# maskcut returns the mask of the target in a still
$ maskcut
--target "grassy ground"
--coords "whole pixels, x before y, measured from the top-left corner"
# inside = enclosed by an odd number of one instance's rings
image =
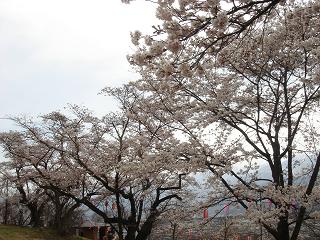
[[[0,240],[87,240],[87,239],[79,237],[62,237],[57,235],[54,231],[47,229],[35,229],[27,227],[21,227],[4,225],[0,225]]]

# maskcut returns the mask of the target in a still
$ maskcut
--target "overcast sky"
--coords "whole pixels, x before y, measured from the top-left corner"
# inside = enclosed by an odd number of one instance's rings
[[[130,68],[126,59],[126,55],[131,52],[130,31],[139,30],[150,32],[155,21],[153,4],[140,0],[135,1],[128,5],[121,3],[121,0],[0,0],[0,118],[24,114],[36,116],[66,107],[68,103],[84,105],[93,110],[99,115],[111,110],[113,106],[107,98],[98,94],[101,89],[106,86],[118,86],[137,77]],[[0,119],[0,130],[6,130],[11,127],[9,121]]]

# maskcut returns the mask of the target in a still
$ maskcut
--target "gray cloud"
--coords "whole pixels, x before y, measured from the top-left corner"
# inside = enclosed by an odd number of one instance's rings
[[[46,0],[5,0],[0,2],[0,64],[0,118],[21,114],[25,114],[35,116],[65,107],[68,103],[84,105],[93,110],[100,115],[112,109],[114,104],[110,104],[110,99],[97,94],[104,86],[115,86],[136,78],[129,66],[124,56],[130,52],[130,41],[129,32],[138,29],[146,30],[151,28],[151,24],[154,20],[154,10],[152,4],[142,1],[138,1],[128,5],[116,0],[112,1],[98,0],[93,1],[85,0],[52,1]],[[0,120],[0,130],[7,130],[11,125],[6,121]]]

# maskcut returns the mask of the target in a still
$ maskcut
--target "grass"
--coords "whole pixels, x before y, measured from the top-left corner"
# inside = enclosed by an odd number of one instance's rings
[[[62,237],[52,230],[43,228],[34,229],[34,228],[25,227],[21,227],[6,225],[0,225],[0,240],[87,240],[86,238],[78,237],[74,236]]]

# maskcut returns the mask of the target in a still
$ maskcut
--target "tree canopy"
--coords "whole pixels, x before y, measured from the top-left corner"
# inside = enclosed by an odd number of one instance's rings
[[[319,172],[320,158],[318,151],[319,135],[316,131],[319,99],[319,1],[311,1],[305,4],[299,1],[178,1],[159,1],[157,15],[163,22],[153,35],[143,35],[139,32],[132,33],[132,43],[137,46],[137,51],[128,58],[131,63],[143,77],[132,84],[146,95],[139,109],[139,116],[149,115],[166,122],[171,129],[179,129],[188,138],[189,148],[184,154],[191,160],[195,158],[196,169],[199,165],[199,160],[214,174],[213,183],[220,181],[229,195],[229,204],[238,203],[247,210],[251,218],[259,222],[277,239],[297,239],[303,220],[310,218],[307,208],[318,201],[319,191],[315,183]],[[271,178],[261,180],[257,174],[255,165],[267,164],[271,174]],[[312,159],[312,164],[308,166],[309,172],[302,171],[304,159],[303,154]],[[272,209],[264,212],[258,207],[264,201],[271,201]],[[231,174],[237,183],[226,181],[225,174]],[[304,184],[297,184],[302,177],[308,178]],[[244,166],[242,171],[234,171],[239,164]],[[291,215],[291,208],[297,208],[297,215]],[[251,201],[256,202],[253,208]]]
[[[212,208],[216,216],[226,209],[240,207],[244,210],[243,218],[259,224],[277,240],[297,240],[304,223],[319,217],[318,208],[320,193],[317,180],[320,166],[319,140],[320,58],[320,1],[305,1],[266,0],[255,1],[239,0],[158,0],[156,14],[162,25],[154,26],[153,34],[145,34],[137,31],[130,33],[135,50],[127,59],[140,76],[137,80],[118,88],[105,88],[103,92],[116,98],[120,104],[119,112],[107,113],[103,118],[94,117],[88,110],[74,106],[66,113],[54,112],[42,116],[38,122],[27,118],[12,118],[21,130],[0,134],[0,141],[9,159],[2,170],[19,191],[25,204],[31,203],[34,196],[28,196],[25,190],[28,184],[32,184],[34,191],[43,196],[35,201],[36,209],[49,197],[55,196],[66,201],[70,211],[84,204],[114,228],[120,239],[147,239],[161,216],[170,221],[175,231],[177,214],[185,206],[184,219],[189,217],[195,185],[194,174],[210,173],[206,187],[207,198],[199,207]]]

